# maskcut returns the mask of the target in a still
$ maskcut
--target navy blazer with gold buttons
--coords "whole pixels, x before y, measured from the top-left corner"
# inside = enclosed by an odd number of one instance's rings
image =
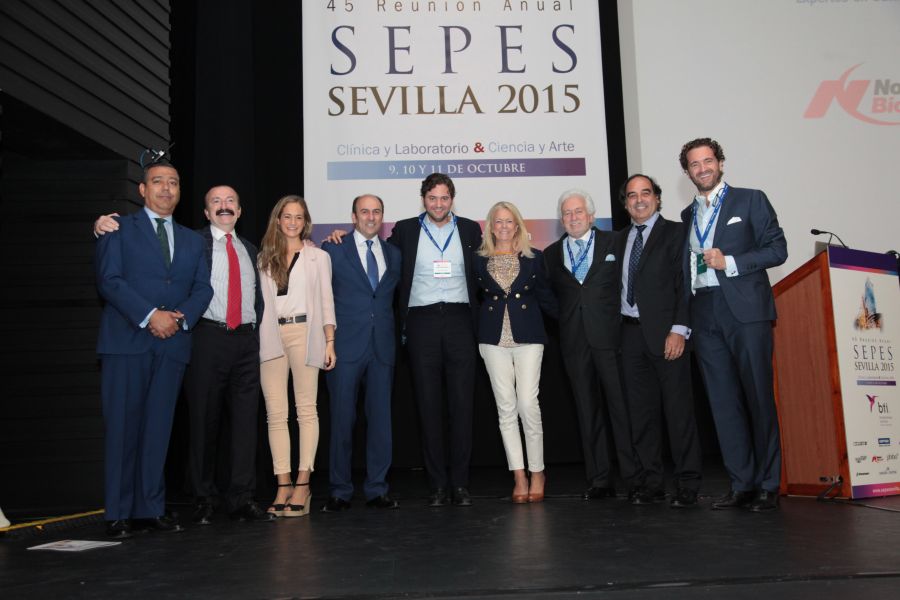
[[[495,345],[499,343],[503,322],[504,308],[508,309],[513,337],[516,343],[532,343],[545,344],[547,340],[541,310],[556,319],[558,312],[558,305],[547,278],[541,252],[533,249],[534,257],[530,258],[519,255],[519,273],[512,285],[508,295],[487,271],[488,258],[476,254],[474,262],[476,280],[481,298],[477,332],[478,342]]]

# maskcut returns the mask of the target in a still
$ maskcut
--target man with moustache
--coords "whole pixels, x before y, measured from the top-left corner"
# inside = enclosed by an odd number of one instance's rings
[[[118,231],[102,237],[97,244],[95,261],[98,290],[106,303],[101,317],[97,348],[101,364],[101,393],[105,426],[105,507],[108,536],[116,538],[130,537],[132,529],[178,532],[183,527],[165,515],[164,466],[175,408],[184,370],[191,357],[191,333],[213,296],[201,236],[173,222],[172,214],[180,198],[180,180],[176,168],[159,161],[146,168],[138,191],[144,199],[144,209],[119,219]]]
[[[591,196],[584,190],[572,189],[561,194],[558,202],[560,217],[567,234],[544,250],[544,259],[551,284],[558,298],[561,345],[564,350],[563,362],[571,384],[581,436],[587,480],[590,486],[581,497],[585,500],[616,496],[608,451],[610,430],[613,438],[621,477],[629,489],[640,480],[641,472],[632,447],[630,422],[619,373],[618,354],[621,324],[619,285],[620,273],[616,255],[616,235],[593,227],[595,210]],[[603,393],[598,393],[598,383]]]
[[[731,480],[731,490],[713,503],[712,508],[717,510],[747,507],[756,513],[777,510],[781,468],[781,452],[773,384],[773,349],[772,322],[776,317],[774,300],[766,269],[784,263],[787,257],[786,241],[774,210],[765,194],[760,190],[729,187],[722,179],[725,156],[721,146],[711,138],[699,138],[684,144],[679,157],[681,167],[698,189],[694,201],[681,213],[686,239],[683,269],[693,295],[690,301],[690,317],[694,347],[709,399],[725,466]]]
[[[616,248],[621,280],[620,308],[622,317],[622,364],[635,451],[643,470],[643,477],[632,497],[632,504],[640,505],[661,502],[666,499],[662,458],[663,424],[665,419],[674,466],[675,492],[670,502],[672,508],[696,507],[700,479],[701,453],[694,414],[689,357],[685,352],[685,341],[688,334],[688,308],[681,262],[683,254],[684,236],[682,224],[666,220],[661,214],[661,188],[651,177],[637,173],[627,179],[620,189],[620,200],[631,217],[632,225],[620,232]]]
[[[388,242],[402,250],[402,266],[397,300],[402,332],[406,337],[419,412],[425,466],[432,489],[428,506],[439,507],[451,502],[457,506],[470,506],[472,502],[468,489],[472,436],[474,381],[477,364],[474,327],[477,307],[475,280],[473,272],[473,255],[481,243],[481,229],[478,223],[452,213],[455,191],[453,180],[445,174],[435,173],[422,180],[420,194],[425,212],[416,217],[397,221]],[[442,378],[446,380],[449,441],[449,462],[445,452],[445,427]]]
[[[259,397],[259,338],[257,326],[261,318],[263,304],[256,264],[257,248],[234,231],[241,214],[239,194],[230,186],[215,186],[206,193],[204,213],[211,224],[198,230],[203,240],[213,293],[209,306],[195,328],[190,364],[185,375],[185,394],[189,405],[190,455],[190,484],[197,503],[191,520],[200,525],[209,525],[214,519],[217,497],[221,500],[232,519],[259,522],[274,520],[274,515],[263,511],[255,501]],[[215,484],[217,457],[224,410],[228,416],[228,485],[220,492]],[[94,224],[97,235],[116,230],[117,222],[106,215]]]
[[[400,278],[401,254],[397,248],[382,241],[378,236],[383,222],[384,208],[382,199],[369,193],[353,199],[351,216],[354,227],[353,235],[341,244],[325,242],[321,248],[330,254],[332,265],[332,287],[337,321],[340,325],[335,331],[335,350],[341,359],[335,368],[326,374],[330,397],[331,421],[329,476],[330,494],[322,512],[336,512],[350,508],[353,491],[351,472],[353,437],[359,386],[365,384],[366,448],[366,477],[363,488],[367,507],[397,509],[399,503],[389,496],[386,478],[392,459],[391,395],[395,355],[395,330],[393,310],[394,291]]]

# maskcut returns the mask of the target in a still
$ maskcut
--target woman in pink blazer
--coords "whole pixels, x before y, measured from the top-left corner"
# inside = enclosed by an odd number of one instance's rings
[[[275,499],[269,510],[278,516],[296,517],[308,514],[311,503],[309,484],[319,437],[319,427],[316,402],[319,369],[331,370],[335,365],[334,334],[336,324],[331,285],[331,264],[329,255],[316,247],[303,244],[310,236],[312,225],[305,199],[290,194],[281,198],[273,208],[261,246],[258,260],[262,292],[265,306],[260,326],[260,342],[261,382],[266,404],[269,440],[278,487]],[[299,461],[296,482],[291,481],[291,443],[288,425],[288,374],[293,374],[293,386],[299,430]]]

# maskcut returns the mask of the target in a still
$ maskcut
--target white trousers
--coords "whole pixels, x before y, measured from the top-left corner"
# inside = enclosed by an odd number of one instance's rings
[[[529,472],[539,472],[544,470],[543,453],[543,432],[538,396],[543,350],[543,344],[529,344],[513,347],[504,347],[488,344],[479,344],[479,350],[489,375],[498,411],[499,427],[510,470],[524,469],[524,460],[518,420],[521,419],[527,454]]]

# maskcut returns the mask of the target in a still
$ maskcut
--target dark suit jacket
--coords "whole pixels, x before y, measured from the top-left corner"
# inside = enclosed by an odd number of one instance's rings
[[[166,267],[155,229],[145,211],[140,210],[132,214],[118,218],[119,230],[100,237],[96,246],[95,265],[98,288],[106,303],[101,318],[97,349],[98,354],[138,354],[146,352],[155,346],[173,360],[188,364],[190,357],[190,333],[182,330],[164,341],[155,337],[146,329],[139,326],[154,307],[182,311],[189,329],[193,327],[205,311],[212,297],[209,268],[204,257],[204,243],[199,234],[173,222],[174,252],[170,267]]]
[[[684,229],[682,224],[667,220],[660,214],[645,243],[634,279],[635,301],[639,311],[642,332],[653,355],[662,356],[664,352],[665,340],[673,325],[689,326],[688,298],[682,266],[684,243]],[[619,280],[622,281],[622,270],[628,268],[629,257],[624,255],[630,226],[618,232],[616,255],[619,268]]]
[[[398,309],[402,327],[404,327],[407,314],[421,227],[418,216],[396,222],[390,236],[387,241],[400,249],[402,256],[401,278],[398,289]],[[473,263],[475,253],[481,244],[482,235],[481,228],[477,222],[457,216],[457,231],[462,245],[469,299],[469,303],[473,311],[473,325],[476,317],[477,303],[477,286],[474,276]]]
[[[555,297],[550,289],[541,252],[533,249],[534,258],[519,257],[519,274],[513,282],[508,296],[487,271],[488,258],[477,254],[474,258],[475,274],[481,295],[477,335],[479,343],[498,345],[502,329],[504,309],[508,310],[513,337],[517,343],[527,343],[546,344],[547,338],[541,314],[542,309],[555,318],[558,312],[558,306]]]
[[[254,307],[256,315],[256,324],[260,325],[264,306],[257,264],[258,249],[245,238],[234,232],[245,247],[249,255],[254,271],[256,285],[255,286],[255,296]],[[209,270],[212,270],[213,243],[214,239],[209,225],[196,230],[203,237],[207,254],[207,265]]]
[[[564,347],[572,340],[585,337],[593,349],[617,349],[619,345],[621,319],[620,314],[620,289],[621,281],[618,262],[615,258],[617,235],[594,228],[593,262],[582,285],[564,264],[565,235],[544,250],[544,259],[551,285],[559,302],[559,320],[561,340]],[[608,255],[614,258],[607,262]]]
[[[784,263],[787,257],[786,240],[774,210],[765,194],[759,190],[730,187],[718,216],[712,246],[720,249],[724,255],[733,256],[740,275],[728,278],[723,270],[716,270],[716,276],[729,309],[737,320],[744,323],[776,319],[776,313],[774,300],[766,269]],[[690,230],[692,226],[692,203],[681,212],[685,238],[682,266],[688,286],[690,286]]]
[[[323,243],[321,248],[330,255],[332,263],[332,287],[337,325],[335,332],[335,347],[340,361],[354,361],[360,358],[372,338],[376,355],[381,362],[391,365],[395,364],[395,333],[393,307],[394,292],[400,279],[401,263],[401,253],[396,247],[376,238],[381,247],[385,259],[386,269],[374,292],[358,254],[353,235],[345,236],[342,244]]]

